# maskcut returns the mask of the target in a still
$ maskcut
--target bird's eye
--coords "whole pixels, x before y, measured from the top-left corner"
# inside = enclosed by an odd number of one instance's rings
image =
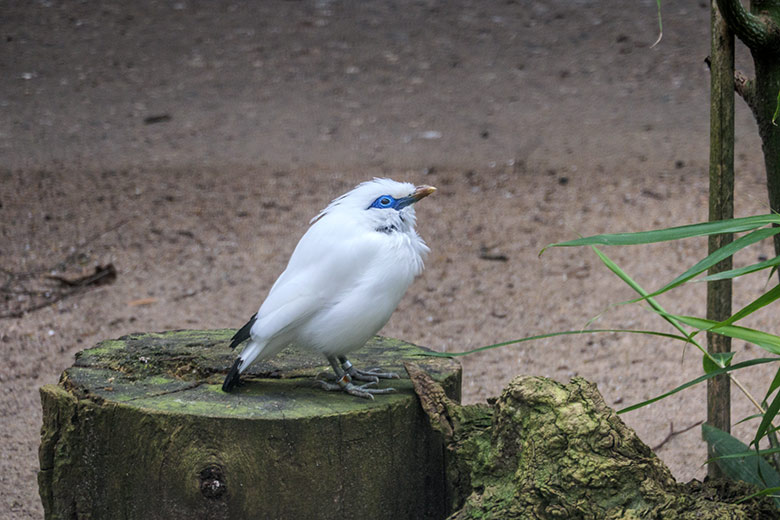
[[[377,208],[381,209],[390,208],[394,207],[397,201],[392,196],[388,195],[382,195],[373,202],[370,207],[373,208]]]

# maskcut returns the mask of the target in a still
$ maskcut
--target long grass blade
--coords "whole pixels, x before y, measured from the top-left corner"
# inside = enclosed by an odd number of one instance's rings
[[[776,301],[780,298],[780,285],[777,285],[757,298],[757,299],[747,305],[735,313],[727,319],[718,323],[718,327],[721,327],[729,325]]]
[[[755,243],[780,233],[780,227],[773,227],[755,230],[729,243],[710,254],[663,287],[653,293],[649,296],[656,296],[668,291],[692,279],[696,276],[742,249]]]
[[[780,227],[757,229],[729,243],[715,251],[700,261],[670,282],[661,288],[643,297],[622,302],[617,305],[622,305],[636,303],[651,297],[655,297],[679,286],[691,280],[696,276],[742,249],[755,243],[780,233]]]
[[[780,369],[779,367],[768,389],[764,398],[764,401],[768,400],[769,396],[780,386]]]
[[[780,256],[777,257],[744,267],[724,271],[695,280],[697,282],[704,282],[735,278],[765,269],[780,266]]]
[[[585,329],[587,330],[563,331],[532,336],[493,344],[462,352],[434,352],[436,351],[425,352],[421,355],[431,357],[460,357],[469,355],[484,351],[507,346],[520,343],[548,338],[560,336],[584,334],[603,333],[619,333],[642,334],[674,339],[686,342],[688,341],[686,337],[667,333],[653,331],[622,329]]]
[[[567,247],[601,245],[633,245],[653,243],[702,236],[725,233],[736,233],[755,229],[770,224],[780,224],[780,215],[768,214],[741,218],[695,224],[649,231],[629,233],[601,234],[569,241],[551,244],[542,249],[540,255],[550,247]]]
[[[768,455],[778,453],[780,453],[780,448],[769,448],[761,450],[753,450],[748,447],[747,451],[732,453],[725,455],[721,455],[708,460],[707,462],[712,461],[731,459],[737,459],[759,455],[760,456]]]
[[[768,429],[772,426],[772,422],[775,418],[780,410],[780,392],[775,397],[772,402],[763,415],[762,420],[757,430],[756,430],[754,438],[751,444],[757,446],[759,442],[767,433]],[[780,451],[779,447],[777,451]]]
[[[755,419],[762,418],[764,414],[757,413],[759,414],[754,414],[746,417],[733,424],[736,425]]]
[[[778,496],[775,494],[780,490],[780,486],[776,487],[765,488],[757,492],[741,498],[734,503],[739,504],[753,499],[758,497],[765,496],[771,496],[774,500],[777,507],[780,507],[780,503],[778,501]]]
[[[649,293],[635,281],[612,260],[595,246],[590,246],[608,269],[609,269],[647,301],[649,305],[667,321],[685,336],[693,344],[702,352],[706,354],[706,350],[697,342],[692,337],[672,315],[666,312],[663,308],[654,298],[650,297]]]
[[[657,0],[658,21],[659,27],[659,34],[657,40],[652,44],[650,48],[654,48],[661,40],[663,36],[662,16],[661,13],[661,0]],[[773,119],[773,123],[777,116],[777,112]],[[780,96],[778,100],[780,104]]]
[[[643,407],[663,399],[688,388],[714,377],[736,370],[756,365],[777,362],[779,358],[758,358],[746,361],[715,370],[685,383],[667,392],[642,402],[623,408],[616,413],[623,414]]]
[[[780,336],[749,328],[733,325],[729,325],[721,326],[719,322],[696,317],[676,315],[668,315],[672,318],[701,331],[709,331],[713,332],[752,343],[774,354],[780,355]]]

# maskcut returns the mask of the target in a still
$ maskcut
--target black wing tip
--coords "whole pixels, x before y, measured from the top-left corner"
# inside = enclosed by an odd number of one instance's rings
[[[227,375],[223,383],[222,388],[223,392],[229,392],[235,388],[239,383],[240,379],[240,375],[239,368],[241,363],[241,359],[237,358],[234,363]]]
[[[249,338],[251,329],[255,322],[257,318],[257,312],[249,320],[249,321],[240,328],[234,335],[231,339],[230,348],[233,349],[241,343]]]
[[[231,337],[230,349],[234,349],[243,341],[248,338],[238,338],[237,335],[232,338]]]

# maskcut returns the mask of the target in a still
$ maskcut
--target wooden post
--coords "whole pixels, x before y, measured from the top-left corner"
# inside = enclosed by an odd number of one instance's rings
[[[314,387],[312,379],[330,369],[320,356],[288,349],[273,358],[250,367],[248,381],[234,393],[226,394],[219,387],[236,353],[227,349],[232,330],[138,334],[102,343],[78,354],[74,366],[64,372],[59,384],[42,387],[43,420],[39,483],[46,519],[77,518],[169,519],[174,518],[445,518],[447,512],[442,439],[429,424],[403,368],[404,361],[422,363],[453,399],[460,400],[460,366],[454,360],[422,356],[424,349],[398,340],[377,337],[350,358],[359,368],[381,367],[398,373],[404,379],[381,382],[380,386],[393,386],[399,391],[367,400]]]
[[[719,12],[716,1],[712,0],[711,7],[711,98],[710,113],[709,220],[714,221],[733,218],[734,176],[734,37]],[[707,393],[707,423],[726,432],[730,432],[730,382],[727,374],[708,380]],[[732,287],[731,280],[708,282],[707,291],[707,318],[718,322],[731,316]],[[708,352],[715,353],[729,352],[731,348],[731,338],[707,332]],[[708,242],[708,249],[710,253],[732,241],[733,237],[729,235],[712,235]],[[728,258],[709,269],[710,274],[732,269],[732,259]],[[716,464],[709,464],[708,473],[710,477],[723,476]],[[711,447],[707,456],[713,457]]]

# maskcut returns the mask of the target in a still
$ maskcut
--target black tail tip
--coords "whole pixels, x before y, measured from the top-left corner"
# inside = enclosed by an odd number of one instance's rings
[[[229,392],[235,388],[238,384],[240,380],[240,376],[239,367],[241,363],[241,359],[237,358],[225,379],[222,386],[222,390],[225,392]]]

